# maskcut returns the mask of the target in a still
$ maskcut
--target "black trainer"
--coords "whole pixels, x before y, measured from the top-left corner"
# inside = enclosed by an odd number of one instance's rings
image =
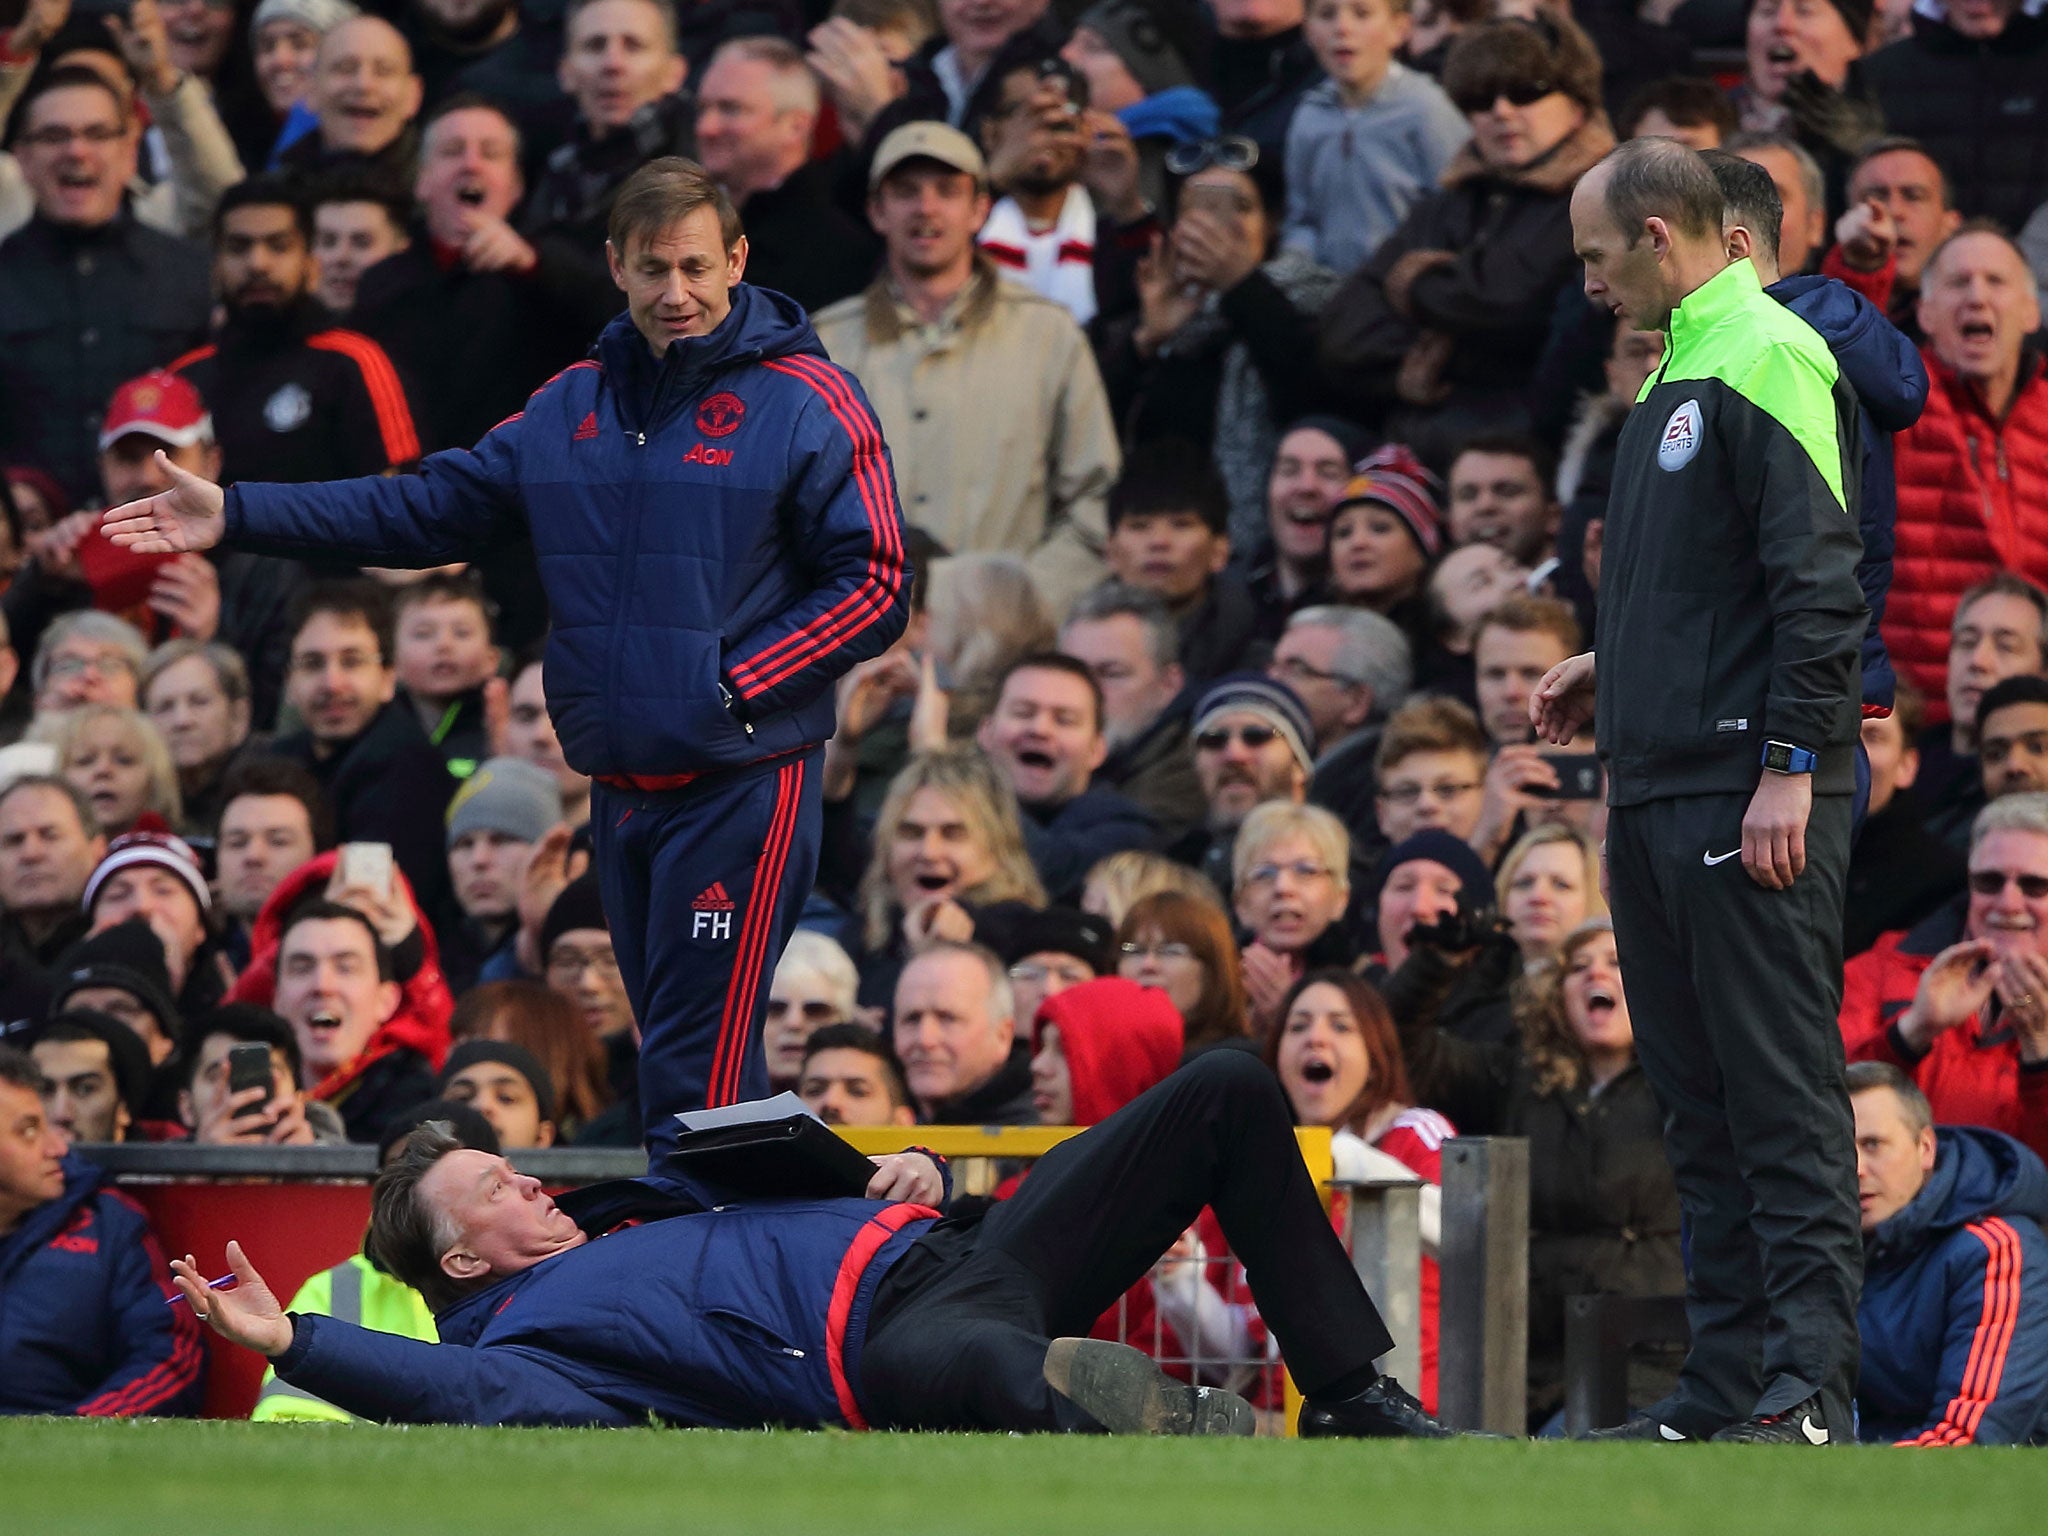
[[[1591,1442],[1624,1441],[1644,1441],[1668,1443],[1694,1443],[1694,1438],[1651,1414],[1639,1412],[1631,1414],[1622,1424],[1592,1429],[1577,1437],[1580,1441]]]
[[[1778,1444],[1823,1446],[1830,1443],[1831,1438],[1816,1395],[1778,1414],[1760,1415],[1721,1430],[1711,1438],[1717,1443]]]
[[[1256,1428],[1256,1413],[1245,1399],[1222,1388],[1190,1386],[1170,1376],[1143,1351],[1111,1341],[1066,1336],[1049,1344],[1043,1368],[1046,1382],[1113,1434],[1252,1436]]]
[[[1452,1428],[1431,1414],[1391,1376],[1381,1375],[1370,1387],[1355,1396],[1333,1402],[1306,1401],[1299,1413],[1296,1431],[1301,1438],[1332,1437],[1369,1438],[1478,1438],[1505,1439],[1510,1437]]]

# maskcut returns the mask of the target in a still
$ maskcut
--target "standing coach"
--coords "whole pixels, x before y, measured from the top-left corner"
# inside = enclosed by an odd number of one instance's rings
[[[108,535],[140,552],[197,550],[222,542],[259,552],[416,567],[473,559],[491,544],[531,532],[552,617],[544,685],[567,762],[594,780],[592,819],[598,877],[620,970],[642,1032],[639,1091],[650,1153],[671,1138],[674,1111],[764,1096],[769,1088],[759,1035],[771,973],[813,879],[820,825],[819,752],[833,728],[833,681],[891,644],[906,624],[903,531],[888,452],[859,385],[827,360],[799,305],[742,282],[748,247],[732,204],[695,162],[665,157],[640,168],[622,187],[609,220],[608,263],[629,308],[603,330],[592,359],[571,365],[475,446],[429,456],[416,474],[305,485],[238,484],[226,492],[171,465],[173,489],[106,514]]]
[[[1861,1257],[1855,1151],[1836,1016],[1842,987],[1841,926],[1860,711],[1859,650],[1867,615],[1859,580],[1857,404],[1824,340],[1762,292],[1754,267],[1728,258],[1718,182],[1697,155],[1672,141],[1645,138],[1621,146],[1579,181],[1571,211],[1586,293],[1628,327],[1666,330],[1665,361],[1646,383],[1617,448],[1595,649],[1553,668],[1530,701],[1538,732],[1561,745],[1593,719],[1613,805],[1607,844],[1615,933],[1636,1019],[1638,1052],[1666,1115],[1666,1143],[1688,1224],[1690,1352],[1676,1392],[1609,1435],[1656,1440],[1714,1438],[1813,1445],[1849,1439]]]

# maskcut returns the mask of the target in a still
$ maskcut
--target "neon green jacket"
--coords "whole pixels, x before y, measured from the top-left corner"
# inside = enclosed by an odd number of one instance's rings
[[[1857,515],[1861,458],[1856,398],[1822,337],[1762,291],[1752,265],[1736,261],[1689,294],[1670,318],[1663,365],[1647,380],[1620,438],[1604,530],[1596,644],[1598,663],[1596,739],[1607,762],[1611,804],[1626,806],[1667,797],[1754,791],[1765,740],[1781,740],[1818,753],[1814,792],[1849,794],[1861,712],[1860,650],[1868,612],[1856,571],[1863,547]]]
[[[375,1330],[431,1343],[439,1342],[434,1318],[418,1291],[375,1269],[360,1252],[329,1269],[310,1277],[294,1296],[287,1310],[302,1314],[327,1316]],[[307,1392],[277,1379],[274,1370],[266,1368],[259,1398],[251,1414],[251,1421],[285,1420],[354,1423],[355,1416]]]

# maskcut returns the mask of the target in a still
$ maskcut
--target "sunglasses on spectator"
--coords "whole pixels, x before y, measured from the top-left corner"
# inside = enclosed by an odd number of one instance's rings
[[[1202,751],[1220,751],[1229,746],[1234,739],[1250,749],[1259,749],[1273,741],[1279,733],[1271,727],[1262,725],[1244,725],[1244,726],[1216,728],[1199,733],[1194,737],[1195,746]]]
[[[2048,876],[2010,873],[1997,870],[1971,871],[1968,877],[1969,890],[1974,894],[1986,896],[2000,895],[2009,883],[2016,883],[2024,899],[2036,901],[2048,898]]]
[[[1259,162],[1259,146],[1255,140],[1243,136],[1230,135],[1197,142],[1179,144],[1166,151],[1165,166],[1170,173],[1179,177],[1191,176],[1211,167],[1240,172],[1250,172]]]
[[[838,1021],[839,1011],[831,1002],[822,1000],[810,1000],[794,1006],[787,1000],[771,998],[767,1007],[767,1016],[772,1019],[781,1019],[788,1016],[793,1006],[805,1022],[814,1025],[822,1025]]]
[[[1548,80],[1539,79],[1475,87],[1459,93],[1453,97],[1454,106],[1468,117],[1490,110],[1499,99],[1504,98],[1514,107],[1527,107],[1557,90],[1557,86]]]
[[[1119,946],[1121,955],[1133,959],[1153,958],[1173,960],[1194,958],[1194,952],[1190,944],[1174,941],[1148,944],[1133,942],[1125,942]]]

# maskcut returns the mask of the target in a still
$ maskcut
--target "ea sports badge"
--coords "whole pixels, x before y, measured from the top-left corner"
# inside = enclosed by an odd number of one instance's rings
[[[1663,430],[1657,452],[1660,469],[1669,472],[1676,471],[1692,460],[1698,450],[1703,424],[1698,399],[1689,399],[1675,410]]]

